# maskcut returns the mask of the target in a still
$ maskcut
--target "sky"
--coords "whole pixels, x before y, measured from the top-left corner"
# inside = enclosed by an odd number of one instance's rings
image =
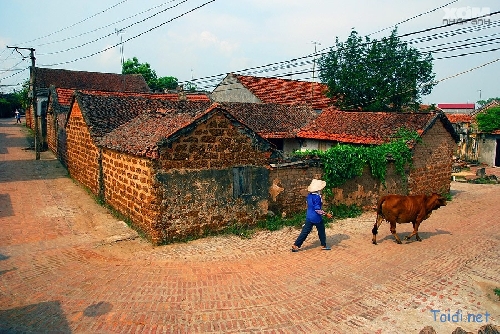
[[[353,0],[349,1],[327,0],[57,0],[0,0],[0,91],[6,93],[20,88],[20,84],[29,78],[30,48],[34,49],[36,66],[94,72],[121,73],[121,60],[137,57],[140,63],[149,63],[158,77],[175,76],[181,84],[190,81],[201,89],[212,91],[228,72],[257,76],[319,81],[316,59],[334,46],[336,38],[344,42],[353,29],[363,36],[378,39],[388,36],[395,25],[401,39],[422,52],[432,52],[434,71],[439,82],[430,94],[422,97],[422,103],[473,103],[481,99],[500,96],[500,14],[492,14],[500,10],[500,0]],[[490,14],[488,21],[467,22],[444,27],[445,23]],[[18,50],[7,47],[17,46]]]

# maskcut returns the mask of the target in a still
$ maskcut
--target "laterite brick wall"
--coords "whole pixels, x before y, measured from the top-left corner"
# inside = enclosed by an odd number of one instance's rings
[[[446,193],[450,191],[453,154],[456,149],[456,144],[441,122],[437,120],[435,124],[422,138],[422,143],[417,144],[413,151],[414,160],[414,165],[410,172],[408,183],[409,194],[429,194],[433,192],[440,193]]]
[[[66,128],[67,140],[67,167],[71,177],[75,179],[89,189],[96,196],[100,195],[99,179],[100,175],[99,150],[93,142],[91,138],[86,124],[83,119],[81,112],[77,104],[75,104],[71,112],[69,121]]]
[[[215,169],[238,165],[255,165],[262,166],[267,164],[270,153],[256,151],[250,138],[239,132],[237,128],[227,118],[222,115],[215,115],[206,122],[201,124],[192,132],[173,143],[171,148],[166,149],[161,152],[161,168],[165,170],[174,169]]]
[[[160,170],[156,177],[162,186],[161,231],[163,240],[167,242],[188,237],[200,236],[211,231],[217,231],[233,223],[251,225],[267,213],[268,193],[268,171],[266,167],[270,153],[255,147],[252,139],[241,133],[224,115],[214,115],[211,119],[200,125],[193,131],[181,137],[168,148],[161,151]],[[244,183],[252,185],[240,196],[235,196],[234,181],[240,172]]]
[[[161,238],[157,224],[160,211],[161,200],[158,196],[158,186],[155,182],[153,164],[151,160],[146,158],[136,157],[107,149],[103,149],[102,156],[102,169],[104,177],[104,200],[115,209],[132,220],[134,224],[148,236],[153,243],[158,243]]]
[[[382,185],[378,180],[372,177],[368,168],[365,168],[362,175],[351,180],[347,180],[344,184],[339,187],[332,189],[332,196],[324,197],[324,204],[326,208],[329,205],[337,205],[341,204],[350,205],[354,204],[367,209],[375,206],[379,197],[388,193],[406,194],[402,176],[396,173],[395,168],[393,163],[389,163],[387,168],[386,185]],[[276,183],[278,187],[283,188],[275,198],[271,195],[269,201],[269,208],[273,213],[278,215],[298,213],[306,209],[305,197],[307,194],[307,187],[313,178],[322,178],[323,170],[321,167],[286,167],[282,168],[274,168],[270,173],[270,184]]]

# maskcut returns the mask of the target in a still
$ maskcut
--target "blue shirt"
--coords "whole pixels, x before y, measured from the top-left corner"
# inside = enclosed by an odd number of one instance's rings
[[[324,215],[324,211],[322,209],[322,201],[321,197],[319,193],[309,193],[306,198],[307,202],[306,220],[310,221],[312,223],[318,223],[322,222],[322,215]]]

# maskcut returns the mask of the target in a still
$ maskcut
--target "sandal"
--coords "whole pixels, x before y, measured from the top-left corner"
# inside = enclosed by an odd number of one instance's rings
[[[294,245],[293,247],[292,245],[291,252],[298,252],[299,251],[299,247],[298,247]]]
[[[320,249],[324,250],[331,250],[331,248],[327,246],[325,246]]]

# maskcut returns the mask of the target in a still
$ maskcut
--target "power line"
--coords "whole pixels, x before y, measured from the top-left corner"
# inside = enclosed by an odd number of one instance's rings
[[[104,36],[102,36],[96,39],[76,46],[63,50],[53,52],[45,53],[40,53],[37,55],[41,56],[57,54],[77,49],[90,44],[111,36],[115,34],[116,33],[112,32]],[[133,23],[121,29],[121,30],[125,30],[137,24],[141,23],[154,17],[168,10],[176,7],[188,1],[189,0],[184,0],[179,3],[175,5],[165,9],[141,20]]]
[[[272,63],[268,64],[236,71],[233,71],[233,73],[240,73],[247,72],[252,70],[257,69],[267,68],[273,66],[291,64],[289,63],[295,62],[300,59],[305,59],[313,57],[315,55],[308,55],[303,57],[295,58],[290,60]],[[480,17],[463,20],[459,22],[450,23],[446,25],[432,27],[417,31],[408,33],[398,36],[399,38],[406,37],[418,34],[425,32],[431,31],[448,27],[474,20],[476,20]],[[203,83],[212,78],[220,76],[225,74],[217,74],[219,75],[214,75],[200,78],[196,78],[190,81],[196,83],[200,82]],[[500,10],[486,15],[480,16],[483,17],[490,16],[500,14]],[[319,55],[327,55],[329,52],[323,52]],[[366,44],[375,42],[370,40],[370,42],[366,42]],[[264,70],[262,72],[268,72],[270,71]],[[457,56],[449,56],[452,57],[459,57]],[[443,57],[438,59],[444,59]],[[469,53],[472,54],[477,54],[475,53]]]
[[[36,45],[38,47],[53,44],[62,42],[83,36],[100,30],[104,29],[122,22],[140,15],[148,12],[155,9],[163,6],[169,3],[177,1],[178,0],[171,0],[169,1],[161,4],[150,8],[141,12],[135,14],[106,25],[100,27],[80,34],[69,37],[59,40],[40,44]]]
[[[35,41],[41,39],[48,37],[73,27],[86,21],[101,14],[105,13],[105,12],[114,8],[129,0],[122,0],[122,1],[104,10],[84,19],[71,25],[51,33],[41,37],[39,37],[29,41],[19,43],[18,45],[30,43]]]
[[[369,36],[387,30],[391,28],[397,27],[399,25],[407,22],[414,19],[433,12],[443,8],[452,4],[461,0],[454,0],[446,4],[433,9],[426,12],[422,13],[419,14],[404,20],[389,27],[384,28],[375,32],[371,33],[366,36]]]
[[[203,7],[217,0],[211,0],[207,2],[188,11],[173,18],[139,34],[125,40],[124,43],[125,43],[140,36],[150,32],[164,25],[182,17]],[[41,66],[46,66],[48,67],[71,63],[74,62],[91,57],[109,50],[114,48],[120,45],[122,43],[118,43],[102,50],[97,52],[95,52],[86,56],[80,57],[70,61],[62,62],[54,64],[44,64]]]

